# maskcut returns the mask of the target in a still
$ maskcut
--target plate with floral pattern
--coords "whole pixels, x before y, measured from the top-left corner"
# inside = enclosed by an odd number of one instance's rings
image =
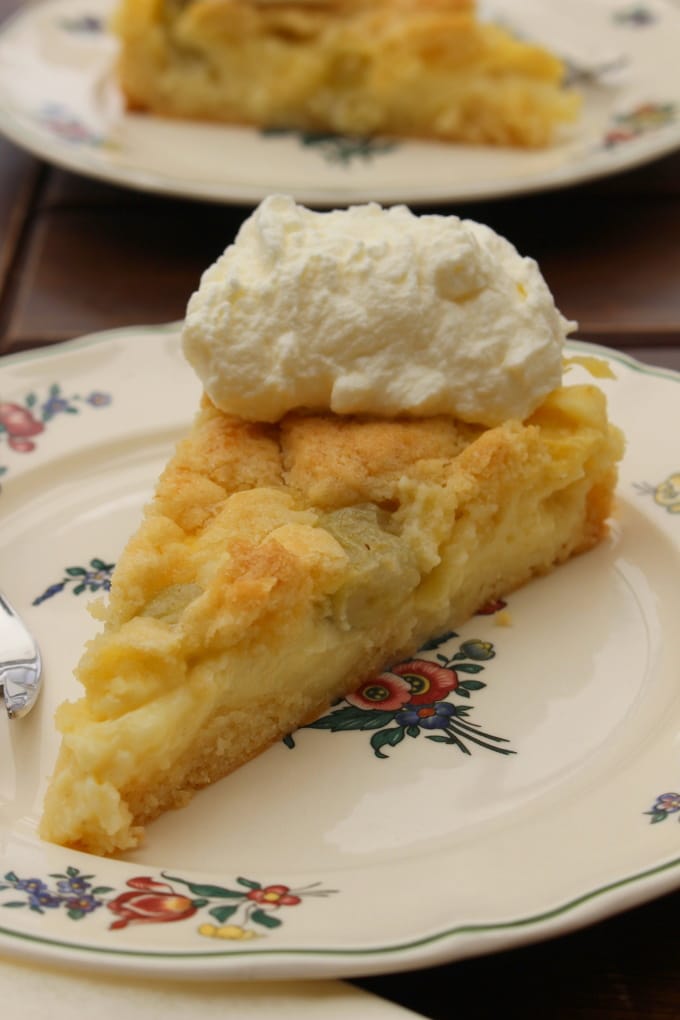
[[[484,14],[508,24],[515,32],[546,44],[565,58],[570,80],[583,94],[583,111],[576,125],[564,130],[550,148],[536,151],[373,138],[368,140],[298,132],[262,132],[251,128],[191,123],[126,112],[114,78],[116,44],[107,26],[115,0],[40,0],[25,7],[0,29],[0,130],[22,148],[71,171],[137,189],[220,202],[256,203],[271,192],[288,192],[299,201],[322,207],[365,201],[424,203],[483,199],[569,185],[633,167],[674,150],[680,143],[680,9],[669,0],[572,0],[566,12],[559,0],[497,0],[481,6]]]
[[[677,583],[680,542],[680,464],[672,445],[658,439],[677,430],[680,376],[587,344],[571,343],[568,380],[590,379],[584,365],[592,355],[607,362],[613,377],[597,378],[627,439],[610,537],[597,548],[485,609],[459,630],[437,634],[412,658],[362,684],[359,690],[234,774],[151,824],[143,847],[117,860],[95,857],[41,842],[36,834],[42,799],[58,746],[52,718],[57,704],[78,694],[72,670],[96,625],[86,607],[107,592],[113,567],[164,462],[193,416],[201,388],[181,356],[178,325],[117,330],[0,361],[0,585],[35,634],[44,658],[44,690],[33,713],[21,720],[0,719],[0,950],[4,955],[151,975],[171,971],[174,977],[340,977],[432,965],[569,931],[680,886],[680,798]]]

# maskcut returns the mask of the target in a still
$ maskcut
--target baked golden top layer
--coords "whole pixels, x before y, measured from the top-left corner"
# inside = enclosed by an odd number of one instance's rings
[[[171,115],[362,135],[378,133],[524,145],[546,145],[558,124],[575,118],[578,107],[577,96],[562,89],[563,64],[542,47],[520,41],[496,25],[478,22],[472,0],[337,0],[333,2],[276,2],[261,0],[122,0],[114,23],[122,44],[118,75],[130,107]]]

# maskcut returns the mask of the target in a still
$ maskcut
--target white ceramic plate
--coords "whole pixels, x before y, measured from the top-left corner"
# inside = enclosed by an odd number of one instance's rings
[[[101,591],[163,463],[193,415],[200,387],[180,355],[176,326],[120,330],[0,362],[0,584],[37,636],[45,659],[45,691],[32,715],[12,723],[0,717],[0,953],[152,975],[247,978],[346,976],[430,965],[567,931],[680,886],[678,828],[680,797],[677,584],[680,543],[680,464],[672,444],[659,441],[677,432],[680,375],[644,367],[619,355],[575,343],[571,348],[608,357],[617,379],[601,381],[611,400],[611,415],[628,433],[616,521],[609,541],[512,596],[505,610],[474,618],[459,634],[423,653],[426,663],[411,667],[411,703],[404,702],[404,686],[385,684],[381,701],[344,706],[340,729],[307,728],[195,798],[188,807],[152,823],[144,848],[116,862],[41,843],[36,834],[42,796],[57,748],[52,719],[56,704],[78,693],[71,672],[94,625],[86,609],[91,591]],[[436,686],[434,711],[413,693],[428,680]],[[369,705],[382,706],[380,721]]]
[[[323,206],[370,200],[420,203],[482,199],[567,185],[630,168],[675,149],[680,142],[680,11],[667,0],[572,0],[567,14],[560,0],[497,0],[487,5],[493,15],[560,51],[570,62],[584,96],[583,116],[550,150],[530,152],[501,148],[419,143],[361,142],[286,134],[268,135],[250,129],[178,122],[124,113],[112,71],[116,44],[104,28],[114,0],[46,0],[32,4],[5,25],[0,34],[0,129],[18,144],[45,159],[76,172],[136,188],[202,199],[252,203],[275,191],[292,194],[297,200]]]

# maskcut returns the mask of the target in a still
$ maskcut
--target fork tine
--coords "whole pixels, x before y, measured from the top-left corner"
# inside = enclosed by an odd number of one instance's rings
[[[32,709],[40,693],[42,666],[40,654],[37,644],[25,625],[4,595],[0,592],[0,690],[9,719],[16,719],[26,715]]]

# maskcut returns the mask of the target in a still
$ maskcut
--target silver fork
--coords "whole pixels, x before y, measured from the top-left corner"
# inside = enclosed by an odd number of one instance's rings
[[[40,652],[34,639],[20,618],[2,593],[0,591],[0,687],[9,719],[15,719],[24,716],[31,710],[37,700],[40,691],[42,666]]]

